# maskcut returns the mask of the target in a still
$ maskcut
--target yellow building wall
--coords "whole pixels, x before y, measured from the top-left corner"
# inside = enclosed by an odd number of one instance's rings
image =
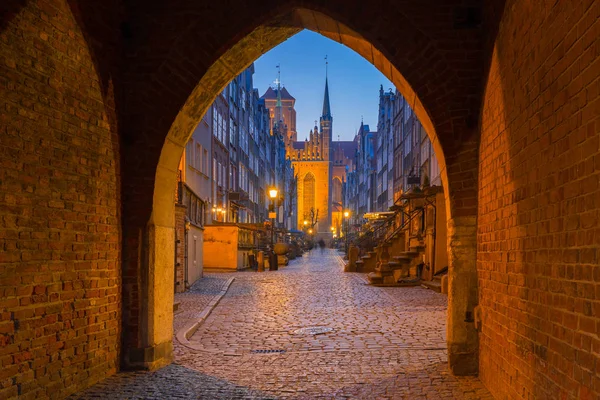
[[[331,192],[330,188],[331,176],[331,162],[327,161],[293,161],[292,166],[298,175],[297,196],[298,213],[297,215],[299,227],[303,226],[303,222],[305,218],[305,212],[308,216],[311,207],[305,208],[304,203],[304,178],[310,172],[315,176],[315,206],[319,211],[318,223],[315,227],[316,232],[330,234],[331,219],[330,200]]]
[[[203,256],[204,268],[213,268],[237,270],[238,264],[238,226],[233,226],[207,225],[204,231]]]

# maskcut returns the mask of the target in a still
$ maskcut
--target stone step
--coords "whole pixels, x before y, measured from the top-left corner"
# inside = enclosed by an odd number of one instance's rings
[[[398,256],[394,256],[392,257],[393,261],[403,264],[410,264],[414,258],[415,257],[403,256],[405,255],[402,255]]]
[[[409,250],[411,251],[405,251],[400,254],[402,256],[413,257],[413,258],[419,255],[420,253],[417,251]]]
[[[370,284],[377,285],[387,285],[394,286],[395,282],[394,277],[390,275],[386,275],[382,276],[377,274],[378,273],[371,273],[367,275]]]
[[[398,269],[393,271],[393,274],[395,282],[397,282],[405,278],[410,278],[406,275],[408,275],[408,270],[402,269]]]
[[[383,264],[379,264],[375,267],[375,271],[383,272],[391,274],[391,273],[393,270],[389,267],[388,263],[381,263]]]
[[[379,284],[383,283],[383,277],[378,275],[374,272],[367,274],[367,277],[370,284]]]
[[[432,281],[421,281],[421,285],[427,288],[435,291],[439,293],[441,293],[442,289],[441,281],[434,280]]]

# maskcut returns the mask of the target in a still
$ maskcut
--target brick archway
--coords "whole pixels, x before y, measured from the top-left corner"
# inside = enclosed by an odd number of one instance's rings
[[[478,366],[478,341],[471,316],[477,303],[476,240],[477,137],[469,119],[477,112],[461,101],[462,110],[457,114],[447,112],[454,106],[442,103],[450,99],[431,94],[428,85],[420,86],[418,81],[409,82],[396,66],[407,62],[408,54],[394,63],[368,39],[325,13],[302,8],[288,7],[288,11],[277,10],[277,14],[264,17],[268,20],[246,32],[212,63],[193,88],[174,119],[163,144],[155,174],[152,195],[152,213],[144,232],[145,242],[139,245],[147,256],[146,297],[148,308],[142,311],[149,318],[139,317],[146,324],[143,330],[154,336],[145,338],[146,343],[152,345],[141,351],[135,346],[125,350],[126,362],[153,367],[168,361],[172,333],[170,329],[171,325],[172,282],[168,279],[172,274],[173,221],[174,210],[173,197],[177,166],[184,147],[195,126],[216,96],[228,82],[262,54],[302,29],[310,29],[351,48],[371,62],[387,77],[410,102],[430,138],[439,161],[447,208],[450,265],[449,282],[449,306],[447,330],[450,366],[455,374],[476,374]],[[430,58],[437,51],[419,31],[411,32],[415,44],[428,49]],[[149,359],[137,359],[138,354],[157,354]],[[453,91],[446,83],[438,89]],[[127,359],[127,353],[134,358]],[[192,39],[178,38],[183,41]]]
[[[118,365],[152,368],[167,363],[171,357],[170,292],[172,260],[159,247],[171,245],[174,166],[191,128],[215,94],[243,65],[304,26],[347,44],[384,71],[409,99],[412,92],[419,115],[444,161],[451,264],[449,329],[450,365],[455,373],[473,373],[477,367],[477,334],[472,323],[474,306],[481,300],[481,379],[496,395],[505,397],[598,398],[599,327],[598,208],[599,140],[598,41],[600,2],[583,2],[481,1],[449,0],[349,2],[345,0],[278,0],[215,2],[191,0],[124,1],[4,0],[0,4],[0,326],[4,382],[0,397],[64,397],[118,371]],[[232,49],[241,47],[246,57],[232,59]],[[478,230],[478,248],[475,252],[475,223]],[[479,283],[475,271],[475,256],[479,267]]]

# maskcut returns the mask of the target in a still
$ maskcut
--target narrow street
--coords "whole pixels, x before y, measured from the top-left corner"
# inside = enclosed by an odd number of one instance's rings
[[[446,296],[420,287],[406,288],[387,288],[367,286],[363,274],[344,273],[339,252],[332,250],[315,250],[276,272],[247,272],[224,274],[208,274],[187,293],[175,296],[181,305],[175,316],[175,333],[198,316],[230,278],[234,278],[226,293],[184,346],[175,339],[175,363],[154,373],[123,373],[108,379],[74,398],[139,399],[192,398],[301,398],[488,399],[492,398],[477,378],[455,378],[448,372],[445,333]]]

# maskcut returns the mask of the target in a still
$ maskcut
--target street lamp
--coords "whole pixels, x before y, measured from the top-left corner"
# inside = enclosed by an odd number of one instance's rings
[[[272,202],[271,209],[269,213],[269,217],[270,217],[272,221],[271,226],[271,251],[269,255],[269,270],[273,271],[278,269],[278,258],[275,254],[274,249],[274,228],[276,215],[275,208],[275,200],[278,196],[278,192],[277,188],[273,187],[268,190],[268,194]]]
[[[275,209],[275,200],[278,194],[278,190],[274,187],[270,189],[269,188],[268,192],[270,199],[271,197],[272,203],[272,212],[268,213],[271,215],[269,215],[272,220],[272,228],[271,241],[271,245],[273,248],[274,244],[274,227],[276,214]]]
[[[345,242],[346,254],[348,254],[348,230],[349,220],[348,220],[350,213],[347,209],[344,213],[344,216],[346,221],[345,238]]]

